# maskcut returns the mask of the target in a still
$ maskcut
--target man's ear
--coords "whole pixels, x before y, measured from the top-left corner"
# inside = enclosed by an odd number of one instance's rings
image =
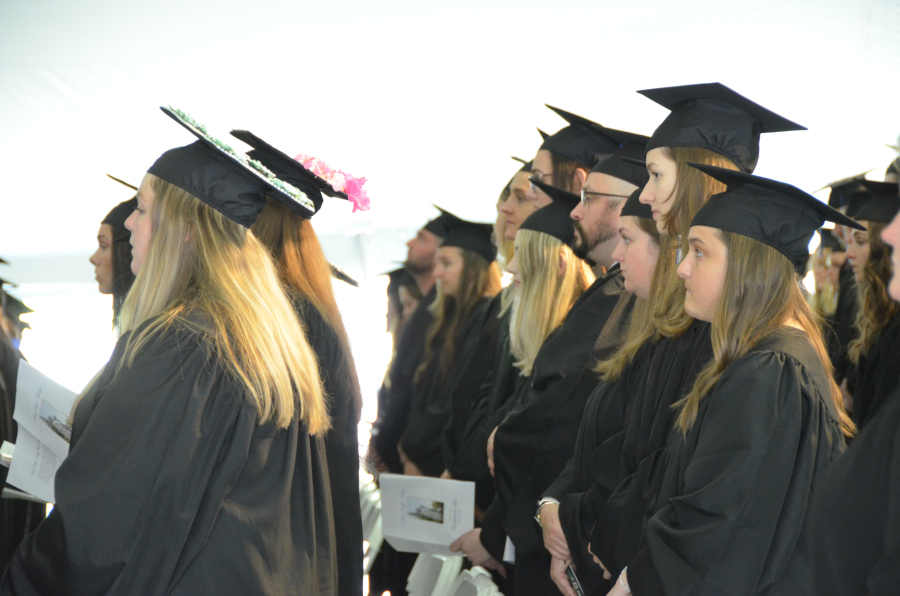
[[[574,170],[572,176],[574,191],[577,195],[579,193],[586,183],[587,178],[589,174],[589,171],[583,168],[579,167]]]

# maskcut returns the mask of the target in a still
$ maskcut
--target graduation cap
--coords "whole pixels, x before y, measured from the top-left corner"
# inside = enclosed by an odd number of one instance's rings
[[[886,176],[892,174],[900,174],[900,157],[896,158],[888,167],[885,174]]]
[[[230,219],[246,227],[252,226],[265,204],[265,195],[269,195],[288,204],[296,203],[293,207],[295,211],[304,213],[310,218],[315,212],[315,205],[302,191],[291,184],[279,179],[275,174],[260,162],[252,159],[209,134],[204,126],[193,120],[188,114],[174,108],[160,107],[162,111],[197,137],[199,141],[189,145],[167,151],[147,171],[181,188],[217,210]]]
[[[570,124],[544,140],[540,148],[556,153],[590,168],[597,164],[597,155],[607,155],[613,153],[619,149],[620,145],[602,132],[602,126],[585,118],[552,106],[546,105]]]
[[[646,145],[650,138],[639,134],[607,128],[603,128],[602,133],[619,143],[620,147],[616,152],[600,161],[591,171],[606,174],[626,181],[642,188],[648,182],[649,178],[644,159]]]
[[[106,174],[109,178],[130,189],[136,191],[138,190],[138,187],[133,185],[118,178],[109,174]]]
[[[520,168],[516,173],[522,172],[531,173],[532,169],[533,161],[527,161],[521,158],[513,156],[512,159],[522,164]]]
[[[559,202],[567,206],[570,212],[580,203],[581,199],[580,195],[569,192],[552,186],[534,178],[530,178],[531,183],[548,195],[553,202]]]
[[[818,232],[820,236],[820,247],[831,249],[834,252],[846,252],[846,247],[841,239],[837,237],[832,229],[820,228]]]
[[[542,141],[546,141],[551,135],[550,134],[545,132],[539,128],[536,129],[540,135],[542,139]]]
[[[13,287],[19,287],[14,283],[9,281],[3,278],[0,278],[0,291],[2,291],[3,287],[3,286],[7,285]]]
[[[864,201],[852,217],[856,220],[887,224],[892,221],[900,209],[900,196],[898,196],[898,189],[896,183],[890,183],[866,180],[860,180],[866,192]]]
[[[828,205],[836,209],[840,209],[849,206],[854,195],[865,192],[864,188],[860,182],[868,172],[864,172],[859,174],[830,183],[817,190],[816,192],[830,187],[830,192]]]
[[[422,229],[426,230],[435,235],[442,238],[446,235],[447,231],[445,223],[445,219],[442,209],[442,214],[426,223]]]
[[[402,267],[380,274],[388,276],[389,280],[388,285],[389,288],[409,287],[418,287],[414,277],[403,267]]]
[[[528,216],[519,227],[523,230],[531,230],[547,234],[558,239],[564,244],[572,248],[574,243],[574,221],[570,218],[571,208],[565,204],[557,201],[553,202],[537,210]]]
[[[712,196],[693,218],[690,226],[707,226],[742,235],[771,246],[786,256],[800,273],[804,270],[809,257],[808,246],[813,235],[826,220],[856,229],[865,230],[863,226],[805,192],[789,184],[738,171],[702,164],[688,163],[693,167],[727,185],[726,191]]]
[[[441,246],[451,246],[475,252],[485,258],[489,263],[495,260],[496,254],[496,248],[492,242],[493,224],[467,221],[439,207],[435,206],[441,211],[445,232]]]
[[[643,186],[641,186],[630,195],[623,206],[620,215],[638,217],[648,219],[652,219],[652,210],[649,204],[641,203],[639,198],[643,190]]]
[[[7,265],[10,263],[1,257],[0,258],[0,264],[4,264]]]
[[[110,211],[100,223],[110,225],[113,229],[113,241],[114,243],[127,241],[130,237],[131,233],[125,227],[125,222],[137,207],[137,197],[132,198],[119,204]]]
[[[21,315],[36,312],[26,305],[19,299],[7,293],[3,302],[3,309],[4,315],[14,323],[18,325],[20,329],[25,328],[32,328],[29,324],[20,320]]]
[[[354,287],[359,287],[359,283],[353,278],[340,268],[335,265],[329,263],[332,274],[334,278],[344,282]]]
[[[348,200],[347,193],[334,190],[330,183],[324,179],[314,174],[306,168],[302,164],[247,130],[232,130],[230,134],[254,148],[246,154],[251,158],[260,162],[280,179],[300,189],[314,203],[314,212],[318,212],[324,202],[323,195]],[[297,201],[285,201],[291,208],[303,217],[309,217],[304,208],[298,208]]]
[[[784,118],[748,99],[720,83],[709,83],[643,90],[637,92],[672,111],[654,132],[646,147],[647,151],[662,147],[700,147],[709,149],[730,159],[744,172],[751,172],[755,169],[759,155],[759,139],[761,133],[802,130],[806,128]]]

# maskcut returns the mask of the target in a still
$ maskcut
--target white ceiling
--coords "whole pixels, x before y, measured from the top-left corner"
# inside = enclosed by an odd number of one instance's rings
[[[2,182],[0,256],[50,265],[39,277],[49,282],[73,261],[51,255],[88,256],[93,250],[97,224],[114,204],[129,197],[128,191],[105,178],[106,172],[136,183],[160,152],[193,139],[156,108],[167,103],[185,110],[222,137],[232,128],[247,128],[290,153],[309,153],[368,181],[372,211],[351,216],[347,206],[330,203],[314,221],[331,258],[347,268],[378,272],[406,253],[400,237],[433,215],[431,202],[471,218],[492,221],[498,191],[517,167],[508,156],[532,157],[539,139],[533,127],[555,132],[563,122],[543,106],[545,102],[584,115],[605,125],[650,134],[667,112],[633,91],[643,88],[718,80],[811,130],[764,136],[758,173],[814,190],[829,181],[872,168],[878,179],[894,154],[883,145],[894,142],[900,129],[900,0],[761,0],[751,3],[713,1],[577,2],[456,1],[452,2],[333,0],[329,2],[204,0],[151,2],[31,0],[0,3],[0,178]],[[344,234],[348,231],[380,232],[379,252],[362,265],[347,246],[359,246]]]

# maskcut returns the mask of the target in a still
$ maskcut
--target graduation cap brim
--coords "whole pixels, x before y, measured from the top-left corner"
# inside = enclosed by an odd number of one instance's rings
[[[359,287],[359,283],[340,268],[332,264],[329,264],[332,274],[334,278],[344,282],[354,287]]]
[[[597,123],[567,111],[545,104],[550,109],[567,121],[568,125],[545,139],[540,148],[555,153],[589,168],[593,167],[598,161],[597,157],[612,154],[620,149],[621,144],[603,133],[604,127]]]
[[[540,135],[542,139],[542,141],[546,141],[551,135],[550,134],[545,132],[539,128],[536,129]]]
[[[554,187],[539,180],[532,178],[529,181],[550,197],[555,202],[560,202],[573,208],[577,206],[581,199],[579,195]]]
[[[809,194],[789,184],[752,175],[744,172],[704,164],[688,163],[692,167],[727,185],[725,191],[712,196],[693,218],[690,226],[706,226],[742,235],[773,247],[789,259],[799,273],[804,269],[809,256],[808,245],[813,235],[825,221],[829,221],[856,229],[865,230],[863,226]]]
[[[2,290],[3,286],[18,287],[18,285],[14,283],[3,278],[0,278],[0,290]]]
[[[128,187],[132,190],[137,191],[138,187],[124,181],[116,177],[109,174],[107,174],[108,177],[113,180],[124,186]]]
[[[638,217],[652,220],[652,210],[649,204],[641,203],[639,198],[644,188],[641,186],[633,192],[625,202],[622,208],[620,215]]]
[[[647,151],[662,147],[694,147],[707,149],[726,157],[745,172],[752,172],[758,163],[760,134],[783,131],[806,130],[803,126],[795,123],[750,100],[720,83],[701,84],[642,90],[637,92],[669,109],[670,113],[656,129],[646,147]]]
[[[874,170],[874,168],[859,174],[841,179],[827,184],[822,187],[815,190],[814,192],[818,192],[827,189],[839,188],[850,183],[857,183],[864,179],[866,175]]]
[[[637,92],[672,111],[684,102],[701,99],[716,101],[731,105],[755,117],[760,123],[760,132],[766,133],[807,130],[807,128],[792,121],[758,104],[720,83],[705,83],[672,87],[640,90]]]
[[[574,239],[574,220],[570,218],[571,209],[563,203],[555,201],[530,214],[520,225],[520,230],[530,230],[550,235],[569,247],[573,247]]]
[[[441,218],[446,231],[441,246],[455,247],[474,252],[485,258],[490,263],[496,259],[496,247],[492,242],[493,228],[493,223],[472,222],[461,218],[438,206],[434,205],[441,213]]]
[[[0,264],[3,264],[8,265],[9,263],[9,262],[1,257],[0,258]]]
[[[26,304],[16,297],[10,294],[6,293],[6,299],[4,309],[5,314],[11,319],[19,323],[19,317],[23,315],[35,312],[32,308],[28,307]]]
[[[332,186],[325,180],[309,171],[302,164],[249,131],[245,130],[233,130],[229,133],[253,148],[253,158],[260,161],[269,168],[273,170],[278,177],[291,183],[303,190],[303,186],[309,185],[313,196],[310,197],[314,204],[316,213],[321,207],[321,197],[316,197],[315,193],[345,200],[349,200],[346,193],[334,190]],[[292,201],[286,204],[290,207],[297,203]]]
[[[854,220],[886,224],[892,221],[900,209],[900,196],[898,196],[898,188],[896,183],[865,180],[860,180],[861,184],[865,190],[866,198],[853,215]]]
[[[199,127],[183,112],[177,111],[173,108],[161,106],[162,111],[196,137],[204,144],[229,160],[256,178],[264,184],[268,193],[287,204],[297,203],[294,210],[308,218],[315,214],[315,205],[303,192],[278,178],[260,163],[239,152],[220,140],[213,137],[203,129]],[[231,218],[243,225],[248,225],[241,221]]]

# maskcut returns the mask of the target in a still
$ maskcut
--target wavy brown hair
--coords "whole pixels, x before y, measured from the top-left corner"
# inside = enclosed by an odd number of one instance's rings
[[[690,393],[671,406],[680,410],[675,425],[686,434],[695,422],[700,403],[711,391],[729,366],[752,350],[754,346],[789,324],[798,326],[810,341],[823,366],[829,387],[820,389],[829,392],[841,420],[842,430],[846,436],[851,436],[856,429],[845,411],[840,391],[833,379],[832,365],[821,332],[821,322],[805,300],[800,288],[800,279],[791,262],[777,250],[756,240],[734,233],[716,230],[727,251],[727,268],[723,289],[711,326],[711,335],[714,358],[700,372]]]
[[[334,293],[332,271],[310,221],[295,214],[283,203],[267,196],[267,204],[251,229],[273,257],[281,280],[289,294],[301,297],[308,301],[336,333],[347,362],[352,387],[354,412],[358,420],[362,404],[361,391],[348,336]]]
[[[855,325],[859,335],[848,345],[848,357],[856,365],[861,357],[867,355],[882,328],[900,311],[900,305],[891,298],[888,292],[888,288],[893,272],[891,261],[892,249],[881,240],[881,233],[887,224],[863,221],[859,223],[868,228],[869,256],[862,272],[862,279],[857,285],[859,299]]]
[[[415,375],[414,379],[417,384],[433,360],[438,359],[439,379],[444,379],[456,361],[456,346],[465,325],[480,300],[486,296],[495,296],[501,289],[501,278],[499,268],[495,260],[489,263],[484,257],[473,251],[454,247],[462,255],[463,263],[457,295],[452,297],[443,294],[438,283],[437,297],[429,309],[436,316],[427,333],[425,356]]]

